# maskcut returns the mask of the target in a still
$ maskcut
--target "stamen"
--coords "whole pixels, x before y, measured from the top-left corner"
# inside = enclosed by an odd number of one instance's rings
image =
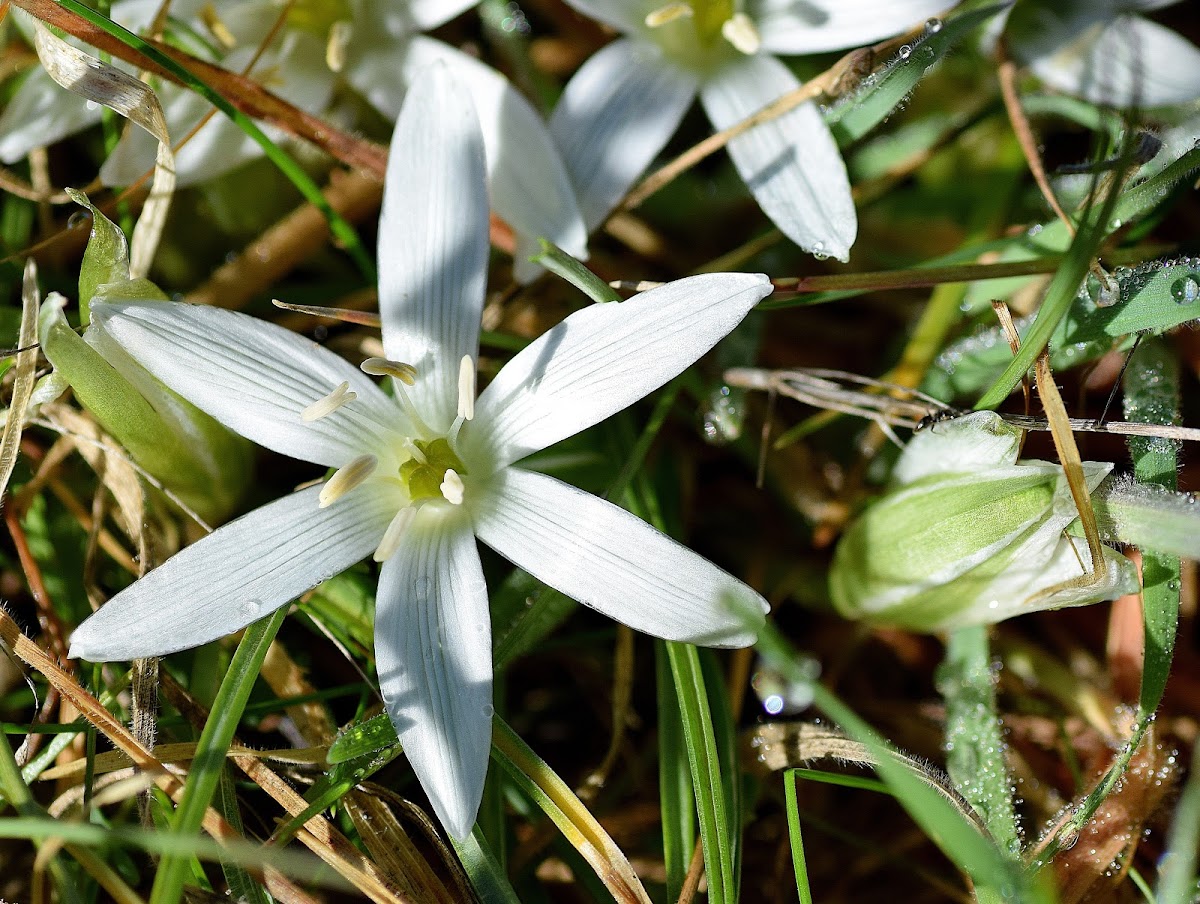
[[[476,365],[471,355],[464,355],[460,362],[460,367],[458,383],[458,403],[457,412],[459,417],[467,421],[473,420],[476,395]]]
[[[462,480],[453,468],[446,470],[443,480],[439,488],[444,498],[453,505],[461,505],[464,498],[465,487]]]
[[[644,21],[649,28],[657,28],[682,17],[691,17],[695,14],[692,6],[685,2],[671,2],[647,14]]]
[[[420,502],[401,508],[393,518],[386,529],[382,538],[373,555],[374,561],[382,563],[391,557],[399,547],[400,543],[412,522],[420,506]]]
[[[236,46],[237,40],[227,25],[222,19],[212,3],[207,3],[199,12],[200,19],[209,33],[225,50],[229,50]]]
[[[427,455],[416,445],[412,438],[405,437],[401,445],[404,450],[414,459],[423,464],[428,463]]]
[[[410,386],[414,385],[418,373],[415,367],[406,363],[395,361],[380,357],[369,357],[360,364],[360,369],[369,375],[380,376],[386,375],[391,376]]]
[[[375,456],[367,454],[358,457],[343,467],[337,470],[334,474],[326,483],[319,495],[319,508],[325,508],[364,482],[376,469],[378,462]]]
[[[326,396],[305,408],[301,413],[301,417],[304,422],[312,422],[327,416],[347,403],[356,399],[358,395],[349,389],[349,381],[344,381]]]
[[[761,38],[757,28],[752,20],[744,13],[738,12],[722,24],[721,32],[724,38],[736,49],[746,55],[755,55],[761,47]]]
[[[353,26],[351,21],[345,20],[339,20],[334,22],[330,28],[326,51],[326,62],[329,69],[335,73],[341,72],[346,62],[346,51],[352,36]]]

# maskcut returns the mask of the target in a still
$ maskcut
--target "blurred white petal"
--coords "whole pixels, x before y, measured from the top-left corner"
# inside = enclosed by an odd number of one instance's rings
[[[623,509],[551,477],[517,468],[507,468],[489,480],[484,495],[475,508],[475,530],[482,541],[535,577],[580,602],[646,634],[710,646],[739,647],[753,643],[768,606],[756,591]]]
[[[590,18],[607,25],[617,31],[627,33],[645,30],[645,16],[657,8],[667,4],[667,0],[660,2],[653,0],[567,0],[568,5]]]
[[[762,209],[788,237],[806,251],[846,260],[857,233],[857,220],[845,167],[836,145],[815,104],[808,102],[733,139],[727,147],[736,167]],[[738,59],[724,66],[701,87],[701,100],[716,130],[731,127],[801,85],[782,63],[770,56],[760,55]]]
[[[464,513],[428,507],[419,512],[396,553],[382,567],[376,606],[376,666],[385,703],[407,757],[440,820],[453,837],[460,840],[470,833],[480,804],[490,748],[492,712],[491,641],[487,591],[474,536]]]
[[[417,383],[407,390],[420,411],[434,429],[448,429],[457,409],[459,364],[464,355],[476,356],[485,285],[488,248],[488,213],[482,140],[470,96],[447,68],[439,64],[420,74],[414,91],[406,102],[398,120],[389,157],[379,235],[379,303],[383,324],[383,342],[387,357],[416,367]]]
[[[764,49],[778,54],[795,55],[847,49],[876,42],[922,25],[955,5],[956,0],[761,0],[749,6],[762,38]]]
[[[675,281],[620,303],[596,304],[571,314],[564,322],[549,330],[511,359],[477,400],[474,420],[463,429],[462,440],[464,455],[498,468],[576,433],[621,410],[678,375],[729,333],[772,288],[766,276],[747,274],[708,274]]]
[[[585,62],[568,83],[550,119],[550,131],[558,145],[577,192],[584,220],[589,230],[598,226],[663,148],[696,96],[698,77],[667,61],[658,47],[648,42],[619,39],[601,49]]]
[[[411,82],[418,73],[436,62],[444,63],[470,94],[480,122],[488,168],[488,185],[492,209],[518,233],[531,239],[544,236],[575,257],[585,257],[587,236],[569,175],[543,119],[509,81],[493,69],[443,43],[417,35],[408,44],[403,60],[404,73]]]
[[[256,509],[183,550],[110,600],[72,634],[70,655],[98,662],[158,656],[203,644],[233,632],[261,618],[372,552],[395,508],[383,493],[353,492],[328,509],[317,509],[318,487],[314,487]]]
[[[33,149],[47,146],[100,122],[103,108],[63,89],[39,66],[29,73],[0,116],[0,161],[6,164],[13,164],[25,158]],[[153,150],[149,161],[153,166]]]

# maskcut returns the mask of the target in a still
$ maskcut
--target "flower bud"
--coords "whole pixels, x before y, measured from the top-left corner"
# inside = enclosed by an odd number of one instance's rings
[[[1138,591],[1136,570],[1126,557],[1106,548],[1098,582],[1079,581],[1093,569],[1087,543],[1064,532],[1078,514],[1061,466],[1052,463],[1017,459],[1021,432],[990,412],[978,412],[919,431],[900,457],[888,492],[854,521],[839,542],[829,580],[834,607],[846,617],[922,631],[938,631],[997,621],[1028,612],[1095,602]],[[1094,490],[1113,468],[1111,463],[1084,462],[1083,468],[1088,491]]]

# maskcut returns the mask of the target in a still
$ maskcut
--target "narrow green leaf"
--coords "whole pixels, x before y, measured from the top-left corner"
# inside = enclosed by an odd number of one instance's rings
[[[1171,828],[1168,834],[1166,852],[1159,862],[1160,878],[1156,900],[1157,904],[1194,904],[1198,887],[1197,874],[1197,852],[1200,848],[1200,745],[1194,749],[1189,779],[1179,800]]]
[[[481,830],[476,826],[468,837],[460,842],[451,838],[451,842],[475,892],[482,904],[519,904],[520,900],[504,872],[503,868],[493,854]]]
[[[844,147],[856,141],[889,116],[909,95],[931,66],[943,58],[948,51],[981,24],[1011,4],[999,3],[952,17],[946,21],[932,20],[936,27],[927,27],[923,35],[913,43],[904,45],[896,56],[880,72],[868,77],[858,89],[831,107],[825,114],[825,119],[839,145]]]
[[[1021,855],[1021,844],[1012,797],[1012,783],[1005,759],[1006,746],[997,713],[993,671],[986,626],[976,626],[953,631],[948,640],[945,658],[938,672],[937,683],[947,708],[946,742],[948,771],[957,789],[982,818],[999,846],[1016,860]]]
[[[1179,558],[1165,550],[1156,550],[1152,542],[1142,549],[1143,600],[1145,639],[1143,678],[1139,702],[1141,718],[1149,718],[1156,711],[1163,694],[1172,663],[1179,614],[1181,577]],[[1148,339],[1142,342],[1126,370],[1124,382],[1126,417],[1151,423],[1175,424],[1179,416],[1179,374],[1177,357],[1168,344],[1160,340]],[[1128,445],[1134,461],[1135,477],[1144,483],[1175,490],[1179,442],[1160,438],[1129,437]]]
[[[327,760],[331,765],[341,764],[392,746],[398,744],[398,737],[390,718],[385,714],[379,714],[345,729],[340,732],[328,751]]]
[[[184,837],[198,834],[206,811],[218,786],[229,747],[266,654],[288,611],[285,605],[268,617],[252,624],[245,631],[222,682],[207,722],[201,734],[183,792],[171,826],[171,835]],[[161,860],[151,895],[151,904],[174,904],[182,898],[189,858],[170,855]]]
[[[803,904],[812,904],[813,900],[808,880],[797,798],[797,770],[788,769],[784,772],[785,790],[785,801],[793,866],[799,901]]]
[[[723,765],[720,760],[713,725],[711,708],[697,650],[693,645],[667,641],[665,645],[673,676],[692,777],[709,888],[709,900],[715,904],[736,904],[736,895],[733,832],[724,787]]]
[[[695,844],[695,811],[693,784],[679,705],[665,643],[657,640],[655,646],[656,680],[658,705],[659,757],[659,786],[663,831],[663,841],[667,899],[673,901],[678,899],[687,873]]]

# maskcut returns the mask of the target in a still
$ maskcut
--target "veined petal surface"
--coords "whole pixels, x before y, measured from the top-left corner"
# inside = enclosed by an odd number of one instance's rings
[[[166,386],[237,433],[279,453],[326,466],[340,467],[361,454],[387,448],[391,438],[390,419],[403,423],[399,409],[366,375],[338,356],[290,330],[236,312],[172,302],[99,302],[92,305],[92,328],[126,349],[144,368]],[[304,422],[301,416],[304,410],[330,393],[344,381],[359,397],[317,421]]]
[[[267,615],[305,591],[360,560],[374,549],[395,509],[394,501],[377,492],[354,491],[326,509],[318,508],[319,487],[312,487],[257,509],[191,545],[108,601],[73,632],[70,655],[98,662],[164,655],[203,644],[235,631]]]
[[[490,749],[492,710],[491,636],[487,594],[476,543],[465,512],[428,507],[418,513],[398,551],[382,565],[375,618],[376,665],[385,704],[405,752],[440,821],[456,839],[469,835],[480,804]]]
[[[814,103],[808,102],[733,139],[727,146],[733,162],[763,211],[788,237],[806,251],[846,260],[857,233],[857,219],[845,167],[836,144]],[[730,61],[701,87],[701,101],[716,130],[735,125],[801,84],[779,60],[762,54]]]
[[[543,236],[576,257],[585,257],[587,236],[568,172],[544,120],[520,92],[496,70],[439,41],[416,35],[408,44],[402,63],[406,77],[413,82],[424,69],[441,62],[469,93],[480,121],[488,173],[488,188],[493,210],[527,241]]]
[[[1027,61],[1031,69],[1047,84],[1094,103],[1122,107],[1159,107],[1188,103],[1200,97],[1200,49],[1171,29],[1135,15],[1123,15],[1102,23],[1093,22],[1080,32],[1076,23],[1095,19],[1085,14],[1078,21],[1047,14],[1037,18],[1037,27],[1012,33],[1010,44],[1015,55]],[[1021,24],[1015,13],[1010,19],[1010,32]]]
[[[764,49],[774,53],[796,55],[847,49],[875,42],[921,25],[926,21],[954,6],[957,0],[761,0],[749,3],[750,13],[757,23]]]
[[[507,468],[490,478],[472,509],[479,539],[540,580],[584,604],[646,634],[710,646],[741,647],[753,642],[768,606],[758,593],[706,560],[619,507],[548,476],[516,468]]]
[[[561,151],[576,190],[584,220],[589,231],[599,225],[666,144],[696,96],[699,78],[666,60],[657,44],[620,38],[595,53],[569,81],[550,119],[550,130]]]
[[[482,140],[471,98],[445,66],[427,68],[407,97],[396,126],[389,156],[379,234],[379,302],[385,352],[389,358],[412,365],[418,372],[416,384],[407,390],[427,423],[436,430],[447,430],[457,411],[459,363],[464,355],[476,356],[485,285],[488,248],[488,208]]]
[[[465,427],[459,439],[468,465],[480,476],[572,435],[620,411],[679,374],[726,336],[773,287],[762,274],[709,274],[682,279],[651,290],[622,303],[597,304],[576,312],[526,347],[509,361],[476,401],[475,420]]]

